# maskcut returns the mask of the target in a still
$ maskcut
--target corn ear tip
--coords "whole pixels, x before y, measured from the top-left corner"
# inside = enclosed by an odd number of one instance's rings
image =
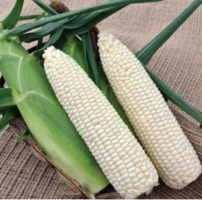
[[[44,52],[42,56],[44,59],[47,59],[48,55],[55,51],[56,50],[54,46],[52,46],[48,47],[48,48],[44,50]]]

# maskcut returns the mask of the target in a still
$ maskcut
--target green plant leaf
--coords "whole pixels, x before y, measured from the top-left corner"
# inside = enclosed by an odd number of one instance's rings
[[[35,32],[24,34],[18,37],[22,43],[23,41],[28,43],[39,39],[40,38],[50,34],[57,30],[63,25],[64,28],[67,29],[73,29],[75,30],[70,30],[66,31],[67,33],[67,37],[70,37],[75,35],[76,33],[81,34],[86,32],[91,28],[97,23],[104,19],[118,10],[119,9],[113,10],[115,9],[106,9],[101,12],[95,12],[88,14],[84,14],[80,16],[76,17],[74,17],[71,19],[66,23],[67,20],[63,20],[58,22],[50,23],[46,25],[39,30],[38,30]],[[89,24],[85,25],[85,24],[89,22],[91,22]],[[79,29],[75,29],[77,28],[79,28]],[[83,26],[80,28],[79,27]]]
[[[142,63],[147,64],[151,58],[155,53],[175,32],[189,17],[202,3],[202,1],[200,0],[194,0],[178,17],[159,34],[150,42],[145,46],[138,52],[136,54],[137,57]]]
[[[10,88],[5,88],[7,89],[0,89],[0,108],[8,108],[16,105],[14,93],[14,90]]]
[[[92,70],[93,74],[93,79],[95,83],[98,87],[99,88],[100,88],[100,84],[98,72],[98,67],[97,63],[95,59],[92,43],[91,36],[90,38],[90,33],[88,32],[84,34],[83,33],[82,40],[86,50],[87,56],[87,58],[89,62],[90,66],[89,65],[90,69],[88,70]]]
[[[16,106],[12,106],[14,107],[4,107],[0,108],[0,114],[3,115],[8,111]]]
[[[31,136],[31,132],[29,130],[29,129],[25,131],[25,133],[17,138],[16,137],[16,142],[20,142],[26,140]]]
[[[46,12],[52,15],[56,15],[58,13],[48,5],[40,0],[31,0],[34,2],[41,8]]]
[[[122,8],[117,8],[119,9],[108,10],[108,12],[101,12],[93,19],[87,23],[82,26],[75,29],[72,29],[64,30],[64,37],[62,42],[64,42],[69,38],[77,35],[81,35],[87,32],[93,27],[100,22],[114,13],[121,9]]]
[[[93,26],[109,16],[119,10],[121,8],[116,9],[107,9],[107,11],[105,10],[99,13],[93,14],[94,18],[92,19],[92,15],[89,15],[91,16],[85,18],[85,21],[87,21],[91,19],[93,20],[89,21],[87,24],[81,25],[85,22],[84,21],[81,22],[76,26],[83,25],[77,29],[65,30],[64,29],[59,38],[58,36],[57,39],[58,40],[57,42],[55,38],[53,44],[51,41],[49,45],[49,40],[46,44],[45,48],[44,47],[38,51],[36,51],[34,55],[39,56],[42,52],[42,51],[49,46],[54,44],[56,47],[61,49],[61,47],[68,39],[69,38],[74,37],[72,36],[79,35],[85,33],[90,30]],[[75,20],[78,19],[81,20],[80,18],[75,18]],[[68,22],[64,24],[68,24]],[[74,22],[75,23],[76,21],[74,21]]]
[[[40,15],[23,15],[25,16],[20,16],[19,19],[19,21],[29,20],[38,18]]]
[[[95,18],[99,13],[100,12],[91,12],[93,13],[86,14],[80,15],[82,16],[75,17],[67,22],[68,23],[64,24],[64,28],[69,29],[74,29],[79,27],[83,25],[89,21]]]
[[[88,66],[86,61],[87,59],[85,58],[85,54],[83,49],[83,45],[81,41],[82,40],[80,40],[76,37],[73,37],[69,38],[67,42],[64,44],[63,45],[60,49],[68,55],[75,59],[79,65],[88,73],[89,69],[88,71]]]
[[[100,11],[104,9],[110,8],[110,7],[114,9],[119,8],[123,6],[126,6],[132,3],[144,3],[149,2],[162,1],[160,0],[156,0],[152,1],[148,0],[112,0],[114,1],[110,1],[106,2],[93,6],[86,8],[68,12],[48,17],[49,18],[39,20],[34,22],[22,25],[15,28],[9,31],[5,31],[1,34],[5,37],[19,36],[20,35],[25,33],[26,32],[31,30],[42,26],[49,23],[58,21],[63,19],[67,19],[71,17],[78,16],[85,13],[88,13],[96,11]]]
[[[37,43],[36,50],[38,50],[42,47],[43,43],[43,38],[40,38]]]
[[[93,72],[90,68],[90,65],[88,57],[88,52],[87,54],[88,49],[86,47],[85,43],[83,42],[84,40],[84,38],[82,38],[83,51],[84,55],[84,61],[87,66],[86,74],[87,73],[89,77],[89,79],[90,77],[92,81],[95,82],[94,75],[93,77]],[[83,35],[80,36],[83,37]]]
[[[20,114],[17,108],[15,107],[7,111],[4,115],[0,120],[0,132],[11,122],[15,119],[20,116]]]
[[[41,56],[41,55],[46,48],[52,45],[54,45],[55,41],[56,43],[57,41],[61,35],[63,31],[63,27],[62,27],[58,29],[50,38],[45,44],[43,47],[38,50],[34,51],[33,54],[36,58],[37,57]]]
[[[2,22],[3,28],[6,29],[11,29],[15,27],[18,22],[18,21],[20,17],[21,11],[23,6],[24,0],[16,0],[15,6],[14,7],[10,13]]]
[[[32,42],[41,38],[45,36],[53,33],[62,27],[62,25],[66,23],[68,21],[66,20],[62,20],[62,21],[51,23],[48,24],[43,27],[35,32],[31,33],[24,34],[19,37],[20,41],[28,43]]]
[[[93,12],[95,13],[86,14],[76,17],[75,17],[67,22],[67,20],[63,20],[58,22],[50,23],[46,25],[40,29],[34,32],[21,35],[22,36],[19,36],[20,41],[29,43],[47,35],[51,34],[57,30],[63,25],[63,27],[67,29],[67,28],[74,29],[79,27],[83,25],[92,19],[99,14],[97,12]]]
[[[43,16],[44,18],[47,13],[45,12],[43,12],[34,20],[37,21],[43,18]]]

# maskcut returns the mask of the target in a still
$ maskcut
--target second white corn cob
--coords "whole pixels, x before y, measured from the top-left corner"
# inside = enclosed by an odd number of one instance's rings
[[[49,47],[43,56],[45,60],[44,66],[48,78],[60,102],[78,131],[86,143],[107,177],[116,190],[125,198],[135,198],[141,194],[150,192],[155,185],[156,187],[158,180],[158,175],[153,165],[140,145],[106,98],[90,79],[80,66],[69,56],[58,50],[53,47]]]
[[[98,44],[100,52],[100,55],[104,70],[113,89],[119,101],[123,107],[141,142],[156,168],[160,176],[166,184],[172,188],[180,189],[186,186],[197,178],[201,172],[201,165],[197,156],[192,146],[180,127],[174,116],[168,107],[161,94],[139,61],[131,51],[117,39],[113,35],[106,33],[101,33],[99,36],[99,40]]]

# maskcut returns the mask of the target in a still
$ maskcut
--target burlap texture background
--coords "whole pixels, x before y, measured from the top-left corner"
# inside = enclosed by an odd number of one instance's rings
[[[30,149],[24,142],[20,143],[15,142],[16,135],[11,126],[0,134],[0,198],[81,198],[79,192],[69,184],[64,184],[58,181],[58,176],[54,169],[48,164],[36,158]],[[202,111],[202,14],[202,7],[200,7],[166,43],[154,56],[148,65],[152,70],[176,92],[182,97],[199,110]],[[148,42],[153,38],[185,9],[193,0],[166,0],[158,3],[131,5],[110,17],[99,25],[100,30],[104,30],[113,33],[135,52],[139,50]],[[142,198],[202,198],[202,175],[197,180],[181,191],[176,191],[168,188],[161,181],[159,186],[155,188],[149,196],[142,196]],[[179,110],[169,102],[170,107],[176,116],[184,131],[189,138],[197,152],[202,162],[202,130],[197,122]],[[72,10],[103,2],[103,0],[62,0]],[[15,0],[0,0],[0,20],[6,15],[14,4]],[[40,9],[29,0],[25,0],[25,5],[23,10],[23,14],[40,13]],[[24,127],[23,123],[18,119],[14,125],[18,130],[23,131]],[[108,195],[102,195],[101,198],[118,198],[119,196],[114,191]]]

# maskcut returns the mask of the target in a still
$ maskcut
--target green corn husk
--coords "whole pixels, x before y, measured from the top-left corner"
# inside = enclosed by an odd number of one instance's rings
[[[87,147],[58,101],[46,77],[44,70],[35,57],[27,53],[27,52],[23,47],[12,40],[0,38],[0,69],[10,89],[0,89],[3,98],[0,101],[0,107],[5,107],[5,98],[10,99],[6,105],[7,107],[10,101],[11,106],[16,105],[37,143],[46,156],[67,174],[71,176],[71,178],[76,180],[87,193],[94,195],[100,191],[108,185],[108,181]]]

